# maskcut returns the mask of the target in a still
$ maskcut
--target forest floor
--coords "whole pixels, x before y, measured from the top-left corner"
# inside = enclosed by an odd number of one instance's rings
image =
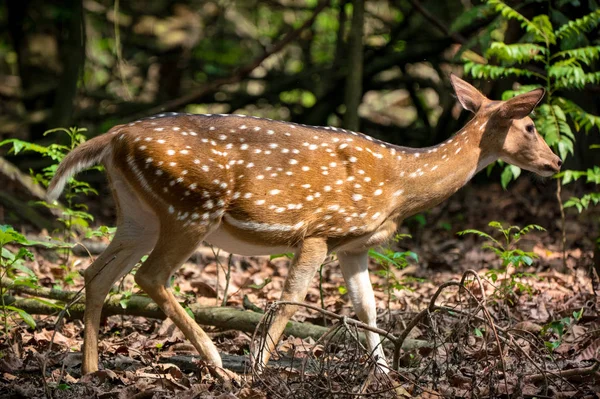
[[[391,244],[394,252],[414,251],[419,257],[402,270],[372,262],[371,269],[376,294],[379,327],[398,337],[407,326],[412,327],[405,343],[414,346],[399,353],[399,372],[380,373],[354,335],[358,332],[347,319],[328,318],[316,311],[302,307],[294,317],[296,321],[332,327],[323,339],[286,337],[280,341],[274,360],[260,376],[248,370],[237,383],[224,384],[210,376],[202,362],[191,360],[195,351],[171,322],[136,316],[111,316],[102,322],[99,347],[101,371],[81,377],[82,321],[66,318],[57,323],[57,315],[36,316],[36,330],[9,319],[9,334],[0,337],[0,398],[51,397],[148,398],[251,398],[436,397],[474,398],[505,397],[559,398],[564,397],[600,397],[600,375],[597,370],[600,353],[600,323],[593,271],[593,243],[598,234],[598,214],[592,211],[579,215],[572,209],[566,211],[566,252],[563,260],[560,214],[553,183],[522,179],[505,192],[498,185],[469,186],[421,218],[409,219],[400,232],[413,235]],[[287,258],[232,257],[226,306],[241,309],[249,303],[263,310],[279,297],[287,271]],[[221,305],[226,283],[227,253],[215,257],[209,247],[201,247],[176,275],[173,283],[181,302],[210,306]],[[503,266],[496,253],[481,247],[488,241],[475,235],[459,236],[455,233],[468,228],[494,233],[487,223],[493,220],[522,227],[535,222],[548,230],[530,232],[517,243],[518,248],[536,255],[533,265],[493,272]],[[342,316],[355,317],[336,261],[323,265],[321,289],[318,277],[314,279],[305,302]],[[68,286],[64,282],[73,270],[84,270],[90,258],[70,256],[65,268],[65,259],[49,251],[35,249],[36,259],[28,264],[44,286],[76,291],[83,287],[83,279],[77,275]],[[254,334],[237,330],[233,319],[230,329],[206,328],[221,352],[229,359],[240,359],[249,352]],[[121,292],[140,293],[129,274],[119,285]],[[385,349],[389,364],[392,360],[394,345],[388,342]],[[460,281],[466,271],[466,290],[447,282]],[[467,271],[475,269],[478,279]]]

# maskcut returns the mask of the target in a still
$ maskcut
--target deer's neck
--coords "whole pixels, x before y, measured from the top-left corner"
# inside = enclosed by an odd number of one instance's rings
[[[400,218],[404,218],[430,208],[440,203],[452,195],[462,187],[479,171],[498,158],[487,150],[481,144],[485,124],[473,120],[453,137],[436,146],[421,149],[397,148],[400,157],[396,157],[396,162],[394,166],[395,185],[400,188],[396,192],[401,194],[396,197],[395,209]]]

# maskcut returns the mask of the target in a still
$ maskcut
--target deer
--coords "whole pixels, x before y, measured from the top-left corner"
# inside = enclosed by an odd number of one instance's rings
[[[546,90],[539,88],[503,101],[491,101],[473,86],[453,74],[450,79],[460,105],[474,115],[460,131],[438,145],[424,148],[408,148],[387,143],[364,134],[333,127],[316,127],[243,115],[164,113],[114,127],[104,134],[91,139],[71,151],[60,164],[48,188],[48,199],[52,201],[58,198],[69,178],[85,169],[100,164],[105,167],[117,211],[117,230],[111,243],[85,271],[85,302],[82,374],[98,371],[98,339],[103,303],[113,284],[132,269],[144,255],[150,254],[135,275],[135,281],[176,325],[213,370],[222,370],[221,358],[216,347],[204,330],[187,314],[168,288],[170,278],[204,241],[231,253],[248,256],[294,252],[281,295],[282,302],[303,302],[316,271],[329,254],[336,253],[352,305],[359,320],[376,328],[376,304],[368,270],[368,249],[388,242],[405,218],[436,206],[460,189],[479,171],[498,159],[543,176],[551,176],[560,170],[562,162],[552,151],[538,132],[529,115],[543,98]],[[268,341],[251,355],[254,363],[262,371],[298,306],[288,304],[278,307],[268,329]],[[388,367],[378,333],[366,331],[366,339],[371,355],[383,369]]]

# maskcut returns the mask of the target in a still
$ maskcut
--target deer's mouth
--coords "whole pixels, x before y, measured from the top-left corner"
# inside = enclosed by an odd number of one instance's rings
[[[559,159],[558,162],[552,163],[546,163],[537,171],[535,172],[542,176],[547,177],[551,176],[559,172],[560,172],[561,167],[562,163]]]

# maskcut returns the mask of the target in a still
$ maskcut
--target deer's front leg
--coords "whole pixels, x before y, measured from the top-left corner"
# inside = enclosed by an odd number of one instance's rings
[[[377,315],[374,295],[368,271],[368,250],[364,250],[356,253],[342,252],[337,254],[342,272],[346,283],[348,292],[359,320],[371,326],[376,327],[376,319]],[[384,352],[382,348],[379,335],[370,331],[365,331],[368,348],[380,366],[387,372],[388,368]]]
[[[294,258],[291,265],[286,279],[281,297],[281,301],[292,301],[299,302],[304,300],[309,286],[317,269],[322,263],[327,255],[327,245],[324,239],[320,238],[308,238],[303,241]],[[285,305],[278,308],[268,330],[264,347],[257,347],[253,356],[254,364],[260,371],[266,365],[290,318],[297,310],[298,306]]]

